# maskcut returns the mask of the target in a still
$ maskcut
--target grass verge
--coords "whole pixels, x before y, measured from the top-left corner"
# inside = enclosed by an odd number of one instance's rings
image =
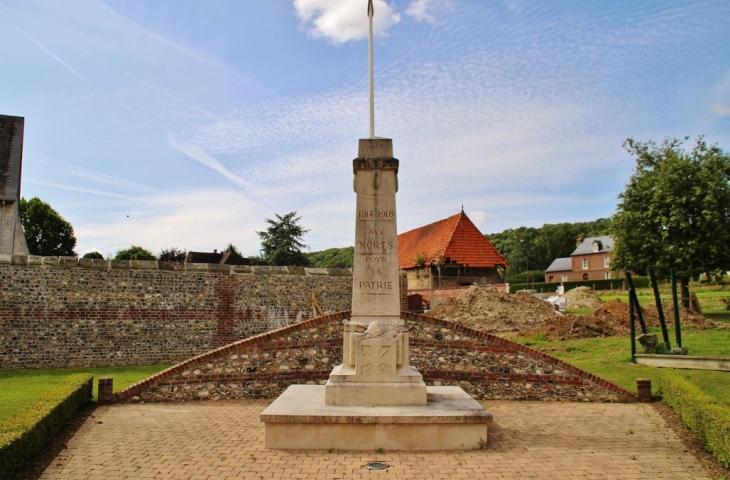
[[[82,405],[88,402],[91,398],[93,376],[88,374],[77,374],[66,377],[57,385],[44,393],[34,401],[28,404],[0,425],[0,478],[7,478],[43,449],[49,439],[74,413]]]
[[[111,367],[46,369],[0,371],[0,425],[18,411],[38,398],[45,392],[62,383],[68,375],[79,373],[90,373],[96,378],[104,376],[114,377],[114,391],[119,391],[134,383],[169,367],[168,363],[158,365]],[[92,399],[96,401],[98,384],[94,381]]]

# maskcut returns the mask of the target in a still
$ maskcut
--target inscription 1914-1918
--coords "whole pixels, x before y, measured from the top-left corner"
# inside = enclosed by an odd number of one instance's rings
[[[361,219],[373,218],[386,219],[395,219],[395,212],[392,210],[358,210],[358,218]]]

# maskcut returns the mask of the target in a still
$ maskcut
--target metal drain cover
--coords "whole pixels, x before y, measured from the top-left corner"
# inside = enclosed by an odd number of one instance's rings
[[[372,462],[365,465],[365,467],[369,470],[384,470],[390,467],[390,465],[386,463],[380,462]]]

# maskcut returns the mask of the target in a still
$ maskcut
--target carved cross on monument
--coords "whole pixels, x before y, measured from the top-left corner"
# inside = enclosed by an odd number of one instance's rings
[[[368,13],[370,28],[370,138],[359,140],[358,158],[353,160],[354,188],[357,195],[355,218],[355,253],[351,318],[344,323],[343,346],[343,364],[334,368],[326,385],[326,404],[331,405],[426,405],[426,387],[419,372],[409,365],[408,330],[401,317],[400,288],[400,273],[398,269],[397,219],[395,195],[398,189],[398,174],[399,161],[393,157],[392,139],[374,137],[372,44],[373,5],[368,1]]]

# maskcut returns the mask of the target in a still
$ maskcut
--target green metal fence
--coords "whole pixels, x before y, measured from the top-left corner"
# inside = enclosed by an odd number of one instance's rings
[[[635,332],[632,336],[632,353],[651,353],[684,354],[696,356],[730,357],[730,286],[714,285],[705,285],[698,283],[690,284],[690,296],[683,299],[671,281],[658,281],[655,288],[629,288],[629,299],[634,295],[632,307],[632,326]],[[652,337],[640,337],[643,334],[656,335],[657,346],[647,348],[635,340],[638,336],[649,344]]]

